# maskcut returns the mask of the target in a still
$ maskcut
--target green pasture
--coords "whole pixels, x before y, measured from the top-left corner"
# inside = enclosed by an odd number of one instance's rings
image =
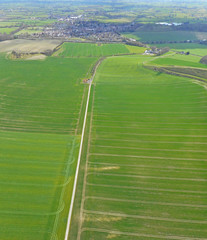
[[[88,71],[97,60],[93,58],[75,59],[61,59],[53,57],[42,61],[7,60],[4,54],[0,54],[0,64],[4,71],[0,71],[0,162],[1,169],[0,184],[0,193],[1,197],[0,202],[0,239],[9,240],[13,239],[18,240],[51,240],[63,239],[65,234],[66,222],[69,207],[80,140],[80,132],[88,86],[83,84],[81,79],[86,76]]]
[[[155,44],[158,48],[167,47],[168,47],[174,51],[178,51],[179,52],[183,51],[188,52],[189,50],[190,54],[201,56],[203,56],[207,55],[207,45],[203,44],[191,43],[175,43],[173,44]]]
[[[199,63],[201,58],[196,56],[190,55],[184,55],[176,54],[174,55],[166,55],[166,56],[161,58],[157,58],[154,60],[150,62],[150,64],[167,65],[189,67],[206,68],[207,68],[207,65]]]
[[[194,80],[158,73],[142,67],[142,63],[150,59],[142,56],[124,56],[105,59],[98,69],[91,98],[91,108],[90,113],[91,117],[88,121],[91,130],[87,136],[90,146],[87,152],[87,171],[84,195],[82,195],[83,210],[81,215],[82,223],[80,231],[81,240],[94,239],[140,239],[186,239],[190,240],[207,238],[206,208],[207,204],[207,168],[206,161],[207,153],[206,149],[207,141],[207,119],[206,104],[207,100],[206,89],[198,82]],[[77,239],[75,234],[71,232],[71,239]]]
[[[182,50],[178,49],[173,49],[174,51],[178,51],[176,50],[180,51],[191,52],[189,53],[195,55],[199,56],[203,57],[201,56],[206,56],[207,54],[207,45],[201,45],[201,46],[202,47],[198,48],[193,49],[189,48],[188,49],[184,48]]]
[[[167,57],[170,57],[172,59],[178,60],[186,62],[188,62],[188,64],[190,64],[189,62],[195,63],[199,63],[201,58],[202,57],[198,56],[190,54],[191,55],[179,54],[180,53],[169,56],[165,56]]]
[[[123,54],[138,53],[142,53],[146,50],[143,48],[121,44],[102,44],[82,43],[74,43],[70,42],[72,43],[64,43],[61,48],[55,55],[58,54],[59,56],[74,57],[96,57],[107,56]]]
[[[134,46],[130,45],[125,45],[127,49],[128,49],[130,53],[143,54],[147,48]]]

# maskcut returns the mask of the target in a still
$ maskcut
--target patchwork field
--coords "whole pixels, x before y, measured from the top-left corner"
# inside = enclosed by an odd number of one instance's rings
[[[52,57],[42,61],[26,61],[18,60],[12,61],[4,58],[4,55],[0,55],[0,62],[1,68],[5,70],[0,72],[0,165],[1,169],[0,184],[0,239],[9,240],[13,239],[18,240],[55,240],[64,238],[67,217],[76,166],[77,154],[79,149],[80,133],[83,115],[84,101],[87,94],[88,86],[81,83],[81,80],[96,61],[94,58],[74,59],[59,59]]]
[[[58,54],[59,56],[78,57],[95,57],[108,56],[121,54],[138,53],[144,53],[145,49],[146,48],[139,47],[129,46],[122,44],[101,44],[81,43],[74,43],[70,42],[72,43],[64,43],[61,48],[55,55]]]
[[[79,239],[84,240],[91,239],[144,240],[154,239],[159,240],[163,239],[184,240],[207,239],[207,223],[206,219],[207,199],[207,166],[206,161],[207,153],[206,149],[207,141],[207,89],[194,80],[162,74],[142,68],[142,62],[147,61],[145,57],[126,56],[109,58],[102,63],[97,72],[91,98],[90,117],[88,123],[89,134],[87,138],[89,142],[86,157],[86,171],[82,194],[78,193],[82,202],[76,209],[81,209],[78,223],[76,214],[74,220],[79,226],[78,233],[71,232],[71,239]]]

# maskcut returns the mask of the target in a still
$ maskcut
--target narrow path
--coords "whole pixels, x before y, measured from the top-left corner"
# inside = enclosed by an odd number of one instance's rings
[[[65,240],[68,240],[68,238],[70,231],[71,221],[73,209],[76,192],[78,178],[80,165],[81,157],[82,155],[83,141],[85,133],[86,121],[87,123],[88,108],[90,99],[91,87],[96,74],[96,72],[103,59],[99,59],[94,68],[92,77],[90,83],[88,93],[87,101],[86,106],[84,119],[83,126],[82,130],[81,141],[80,145],[78,158],[77,165],[74,182],[73,189],[70,206],[68,215],[67,224],[65,235]]]
[[[90,119],[89,139],[88,140],[87,154],[86,161],[84,177],[83,185],[82,196],[80,212],[80,216],[79,225],[78,231],[77,240],[80,240],[81,238],[82,228],[84,216],[84,205],[86,197],[86,193],[87,177],[89,162],[89,154],[88,154],[90,149],[91,143],[92,123],[93,125],[93,112],[95,93],[95,89],[93,92],[92,105],[92,107]]]

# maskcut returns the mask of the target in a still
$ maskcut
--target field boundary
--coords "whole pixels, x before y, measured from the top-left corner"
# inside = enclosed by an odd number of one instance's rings
[[[171,75],[173,75],[181,77],[189,78],[205,83],[207,82],[207,78],[204,78],[197,75],[187,73],[179,72],[178,70],[190,69],[191,70],[197,70],[201,72],[206,72],[207,74],[207,70],[205,69],[198,68],[194,67],[188,67],[172,66],[168,66],[150,65],[144,65],[143,63],[143,67],[144,67],[151,70],[164,73]]]

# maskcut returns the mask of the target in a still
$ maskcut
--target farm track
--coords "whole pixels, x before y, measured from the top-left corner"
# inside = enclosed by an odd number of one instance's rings
[[[78,231],[77,236],[77,240],[80,240],[81,238],[81,232],[83,221],[84,209],[84,205],[86,197],[86,191],[87,179],[87,175],[89,163],[89,156],[87,153],[86,160],[86,165],[84,175],[83,186],[81,202],[80,214],[79,221]],[[90,119],[89,137],[87,151],[88,152],[90,151],[91,143],[91,136],[93,120],[92,115],[93,117],[93,110],[94,102],[95,90],[93,91],[92,102],[92,107]]]
[[[91,91],[91,87],[96,74],[96,72],[100,64],[102,63],[103,59],[100,59],[96,64],[94,69],[93,70],[93,74],[91,80],[89,84],[88,95],[86,105],[84,118],[82,130],[80,146],[79,151],[78,157],[76,170],[74,182],[73,189],[70,206],[68,215],[67,224],[65,235],[65,238],[63,239],[67,240],[69,236],[70,232],[71,221],[73,210],[77,185],[78,178],[79,172],[80,164],[82,153],[83,143],[85,134],[85,130],[87,119],[89,103],[90,99]]]

